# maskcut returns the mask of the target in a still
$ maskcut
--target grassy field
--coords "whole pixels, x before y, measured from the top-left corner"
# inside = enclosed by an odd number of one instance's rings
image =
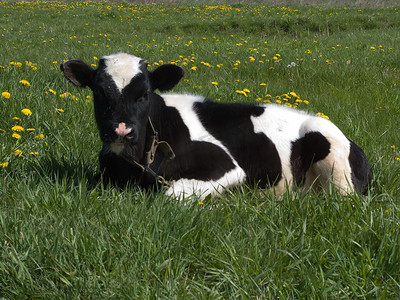
[[[175,5],[96,2],[0,2],[0,299],[344,299],[349,298],[396,299],[400,297],[400,46],[400,8],[388,7],[363,8],[353,7],[230,5]],[[274,197],[270,192],[243,187],[227,192],[218,199],[194,200],[184,205],[159,193],[146,193],[133,186],[123,190],[103,186],[94,179],[98,169],[97,155],[101,145],[95,125],[90,91],[76,88],[66,82],[59,70],[59,64],[66,59],[82,59],[96,66],[100,57],[119,51],[129,52],[148,60],[153,68],[162,63],[176,63],[186,70],[185,78],[173,91],[207,95],[222,102],[281,103],[328,117],[365,150],[373,168],[374,180],[368,196],[341,196],[333,190],[328,193]]]

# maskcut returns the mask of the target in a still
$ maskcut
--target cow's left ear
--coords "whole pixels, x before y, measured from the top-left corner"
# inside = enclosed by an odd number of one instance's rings
[[[166,91],[171,89],[177,84],[178,84],[181,79],[184,75],[184,71],[181,67],[174,65],[170,64],[166,64],[159,67],[155,70],[149,73],[152,90],[158,89],[161,91]]]

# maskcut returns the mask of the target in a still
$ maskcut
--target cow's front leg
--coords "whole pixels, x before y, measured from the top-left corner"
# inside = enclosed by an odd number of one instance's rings
[[[175,197],[181,200],[190,196],[194,195],[202,199],[209,195],[217,195],[221,193],[226,189],[240,184],[244,181],[246,176],[244,171],[237,165],[235,168],[227,172],[221,177],[215,180],[202,180],[194,179],[182,178],[173,182],[172,183],[165,193],[166,195]]]

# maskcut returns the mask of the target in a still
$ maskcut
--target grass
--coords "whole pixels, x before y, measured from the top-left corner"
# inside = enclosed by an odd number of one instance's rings
[[[0,2],[0,225],[0,299],[42,298],[47,299],[179,299],[364,298],[395,299],[400,296],[400,242],[398,230],[400,223],[400,135],[399,131],[400,7],[346,7],[250,5],[138,5],[127,3],[89,2]],[[278,198],[270,193],[243,186],[202,203],[195,201],[183,205],[158,193],[144,192],[133,186],[122,190],[103,185],[95,180],[100,143],[94,121],[90,90],[74,88],[63,79],[58,66],[64,59],[80,58],[96,66],[99,57],[119,51],[127,51],[147,59],[152,67],[172,61],[186,69],[185,79],[174,89],[178,92],[199,93],[223,101],[259,103],[278,101],[286,105],[296,100],[283,95],[294,91],[300,98],[299,108],[326,115],[367,152],[374,172],[374,181],[367,197],[356,195],[345,197],[333,190],[324,194],[284,195]],[[33,113],[26,115],[21,111],[27,108]],[[18,124],[25,131],[15,131]]]

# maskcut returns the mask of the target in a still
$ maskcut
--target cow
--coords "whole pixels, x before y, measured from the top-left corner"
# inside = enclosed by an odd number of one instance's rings
[[[148,63],[143,59],[128,53],[118,53],[100,58],[97,70],[80,60],[70,60],[61,64],[61,69],[65,77],[77,87],[89,87],[93,93],[95,119],[103,145],[99,155],[100,168],[103,181],[123,185],[131,182],[143,188],[159,186],[159,182],[166,182],[165,194],[182,199],[194,194],[201,198],[211,195],[216,195],[231,187],[246,183],[262,188],[271,188],[277,195],[298,190],[305,192],[311,188],[327,190],[332,183],[343,194],[354,192],[366,193],[371,181],[371,169],[366,155],[360,147],[346,137],[337,126],[327,119],[277,104],[253,104],[216,102],[199,95],[166,93],[180,81],[184,74],[182,67],[171,64],[162,65],[152,71],[148,71]],[[154,93],[157,88],[162,94]]]

